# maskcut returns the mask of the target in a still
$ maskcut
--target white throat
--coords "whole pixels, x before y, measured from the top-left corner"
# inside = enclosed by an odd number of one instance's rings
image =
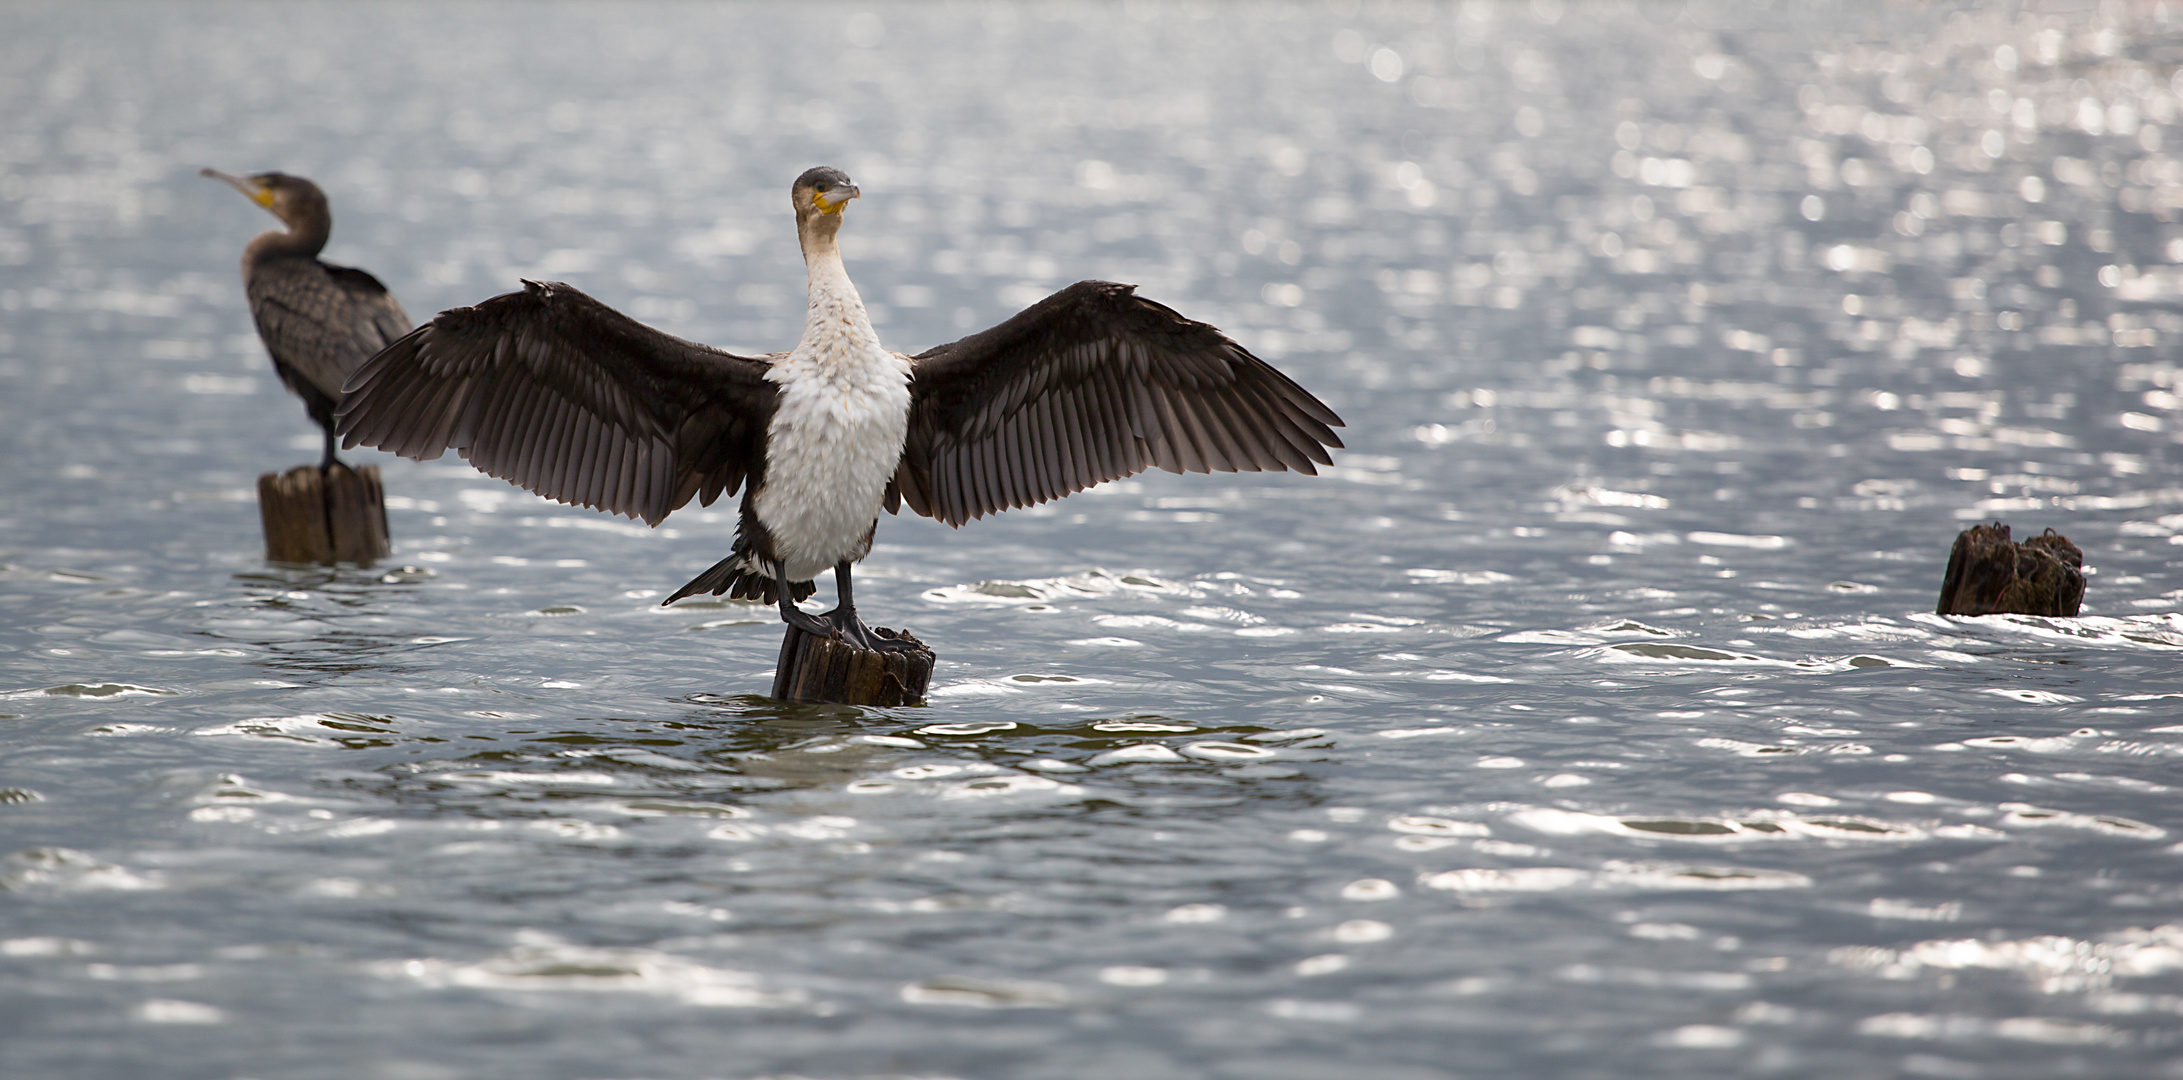
[[[820,344],[818,339],[851,334],[872,350],[879,350],[878,341],[858,292],[848,275],[839,250],[830,236],[807,243],[807,319],[796,353]]]

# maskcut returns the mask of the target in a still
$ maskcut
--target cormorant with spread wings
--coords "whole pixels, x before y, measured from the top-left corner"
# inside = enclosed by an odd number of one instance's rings
[[[1313,475],[1340,443],[1334,411],[1219,331],[1108,281],[1079,281],[990,329],[911,357],[881,348],[835,242],[846,204],[861,193],[840,170],[819,167],[796,179],[791,194],[808,275],[807,318],[800,342],[786,354],[740,356],[650,329],[565,284],[526,282],[524,290],[445,312],[379,353],[349,379],[338,425],[347,447],[362,444],[425,460],[453,447],[478,468],[550,498],[657,522],[696,496],[702,505],[742,490],[741,520],[732,553],[664,601],[706,592],[777,603],[785,622],[870,649],[904,648],[902,640],[872,633],[854,614],[850,566],[869,552],[879,510],[910,509],[955,526],[1007,508],[1033,505],[1156,466],[1172,472],[1295,470]],[[825,568],[835,570],[839,606],[817,617],[795,607]]]

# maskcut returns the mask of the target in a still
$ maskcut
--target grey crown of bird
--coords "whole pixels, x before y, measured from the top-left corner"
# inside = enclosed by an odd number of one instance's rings
[[[835,243],[847,205],[862,194],[843,172],[822,166],[798,176],[790,192],[807,273],[808,311],[801,339],[789,352],[745,357],[648,328],[567,284],[524,281],[522,290],[444,312],[388,346],[347,377],[337,425],[345,446],[365,445],[424,460],[453,448],[479,469],[555,500],[658,522],[687,503],[742,492],[740,520],[731,553],[664,601],[705,593],[774,603],[790,625],[872,649],[906,648],[903,640],[872,632],[855,614],[850,567],[869,552],[879,512],[909,509],[955,526],[1008,508],[1034,505],[1154,467],[1173,472],[1293,470],[1313,475],[1342,444],[1332,429],[1343,423],[1327,405],[1219,331],[1110,281],[1079,281],[994,327],[911,356],[881,348]],[[794,605],[815,591],[814,576],[834,569],[839,605],[815,616]]]

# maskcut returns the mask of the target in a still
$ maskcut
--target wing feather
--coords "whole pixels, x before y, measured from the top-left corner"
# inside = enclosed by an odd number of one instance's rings
[[[1069,483],[1078,474],[1071,453],[1071,432],[1081,422],[1074,415],[1075,391],[1058,389],[1044,400],[1046,416],[1042,431],[1051,465],[1045,470],[1039,495],[1041,502],[1061,497],[1067,492]]]
[[[987,501],[986,468],[982,448],[973,447],[968,453],[964,454],[956,465],[956,480],[960,488],[959,501],[965,506],[979,505]]]
[[[1012,498],[1011,507],[1030,505],[1032,501],[1034,475],[1039,466],[1036,434],[1038,410],[1035,406],[1040,399],[1034,398],[1021,413],[1011,419],[1008,437],[997,442],[997,450],[1007,464]]]
[[[1085,470],[1077,448],[1077,439],[1084,422],[1080,411],[1081,393],[1073,389],[1051,399],[1054,418],[1054,443],[1058,461],[1057,471],[1049,479],[1050,486],[1044,498],[1050,499],[1062,497],[1082,482]]]
[[[374,416],[399,409],[401,402],[397,400],[391,400],[395,395],[386,395],[377,400],[367,401],[344,400],[344,404]],[[427,388],[422,383],[399,387],[399,397],[404,398],[418,394]],[[400,453],[405,452],[400,448],[389,446],[390,451]],[[417,456],[411,453],[407,456]]]
[[[576,408],[564,399],[553,402],[553,419],[544,449],[543,467],[557,489],[568,487],[573,479],[568,453],[571,448],[569,437],[576,423]]]
[[[1050,499],[1062,497],[1082,481],[1085,472],[1075,444],[1083,422],[1079,407],[1082,394],[1074,389],[1050,399],[1054,417],[1053,438],[1058,467],[1049,480],[1049,487],[1044,497]]]
[[[1232,459],[1239,468],[1262,461],[1273,461],[1287,464],[1267,446],[1261,432],[1243,421],[1241,413],[1244,404],[1236,387],[1225,387],[1207,399],[1208,410],[1213,421],[1229,443]]]
[[[1181,471],[1171,447],[1155,422],[1146,422],[1155,410],[1149,388],[1141,382],[1132,380],[1116,388],[1117,410],[1128,434],[1135,444],[1121,446],[1117,465],[1125,476],[1149,463],[1172,473]]]
[[[634,443],[627,439],[616,439],[612,444],[608,468],[605,472],[608,486],[605,505],[626,505],[631,459],[635,449]]]
[[[1020,417],[1011,439],[1005,442],[996,441],[996,453],[1005,463],[1011,498],[1010,507],[1021,507],[1030,503],[1032,473],[1036,466],[1036,441],[1030,437],[1035,429],[1034,409],[1027,409]]]
[[[553,434],[553,421],[559,402],[555,397],[534,386],[529,388],[527,396],[527,409],[522,419],[522,451],[516,462],[517,467],[538,477],[542,488],[551,483],[550,471],[552,463],[547,453]]]
[[[1223,431],[1205,398],[1187,398],[1180,388],[1170,388],[1167,393],[1171,409],[1189,425],[1200,447],[1201,457],[1208,471],[1230,471],[1237,468]]]
[[[1293,452],[1303,455],[1305,464],[1294,466],[1308,474],[1317,475],[1312,463],[1331,464],[1331,457],[1322,443],[1310,433],[1320,426],[1316,419],[1302,414],[1291,404],[1285,401],[1270,401],[1264,407],[1283,410],[1295,423],[1275,429]]]
[[[1097,473],[1095,482],[1104,482],[1127,474],[1122,462],[1137,442],[1127,425],[1126,413],[1117,402],[1115,388],[1108,385],[1094,384],[1087,387],[1092,407],[1086,420],[1093,426],[1083,433],[1088,441],[1094,444]]]
[[[601,442],[602,424],[594,417],[585,414],[579,420],[580,434],[578,445],[570,457],[575,463],[575,487],[571,495],[578,503],[597,503],[597,481],[593,469]]]
[[[1013,488],[1006,469],[1007,462],[1001,441],[996,439],[981,444],[981,455],[985,463],[991,498],[995,504],[1004,508],[1016,505]]]
[[[513,451],[511,444],[517,437],[522,416],[523,400],[528,394],[528,384],[517,380],[495,379],[499,408],[486,417],[486,430],[480,433],[480,440],[472,445],[472,462],[488,472],[506,469],[504,458]],[[416,456],[429,448],[428,444],[412,444],[395,451],[406,456]],[[401,416],[401,412],[390,410],[395,418]],[[413,432],[409,437],[415,439]]]
[[[440,422],[423,434],[426,445],[446,446],[449,435],[455,426],[471,413],[468,400],[470,388],[467,384],[447,384],[443,391],[432,397],[426,407],[440,417]]]
[[[544,436],[545,428],[539,415],[544,404],[545,394],[534,384],[522,384],[516,407],[511,410],[511,427],[515,441],[504,467],[518,473],[535,474],[538,444]]]
[[[1286,431],[1273,431],[1265,434],[1263,442],[1266,452],[1282,461],[1289,469],[1307,474],[1316,474],[1312,459],[1292,440],[1292,436]],[[1274,407],[1255,395],[1247,395],[1245,399],[1236,406],[1239,411],[1247,413],[1254,408],[1267,408]],[[1319,448],[1319,444],[1312,442],[1313,448]]]
[[[1033,415],[1033,454],[1028,487],[1026,493],[1034,505],[1056,497],[1049,487],[1065,474],[1058,450],[1056,401],[1051,395],[1037,399]]]
[[[1204,462],[1191,429],[1175,412],[1167,387],[1154,386],[1148,389],[1155,421],[1171,440],[1178,462],[1177,473],[1211,472]]]
[[[974,481],[971,490],[977,504],[992,505],[997,509],[1006,507],[1005,491],[999,483],[994,443],[989,440],[978,444],[972,456]]]
[[[1224,388],[1210,391],[1188,405],[1212,453],[1208,463],[1220,471],[1251,471],[1257,458],[1244,450],[1241,438],[1234,432],[1230,431],[1224,415],[1223,400],[1227,395]]]
[[[762,465],[764,434],[776,403],[775,387],[764,378],[768,360],[728,353],[648,328],[565,284],[525,282],[525,290],[451,310],[386,345],[349,376],[338,424],[346,446],[370,445],[426,460],[452,447],[479,468],[550,498],[636,517],[654,525],[700,490],[733,492]]]
[[[571,478],[567,450],[571,432],[575,425],[575,407],[565,399],[551,400],[540,470],[554,490],[565,489]]]

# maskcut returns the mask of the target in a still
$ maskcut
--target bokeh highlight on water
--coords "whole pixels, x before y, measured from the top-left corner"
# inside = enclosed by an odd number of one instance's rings
[[[2183,337],[2183,11],[2164,5],[1599,5],[1534,4],[949,6],[13,4],[0,13],[0,960],[0,1074],[84,1077],[754,1077],[2177,1076],[2183,979],[2178,423],[2176,341]],[[337,214],[330,259],[371,269],[420,317],[539,277],[566,280],[670,332],[743,350],[785,348],[802,318],[787,182],[821,162],[861,183],[843,246],[886,341],[913,351],[986,325],[1075,278],[1110,277],[1228,330],[1348,416],[1350,448],[1324,476],[1144,477],[961,529],[890,517],[858,581],[865,614],[940,646],[932,703],[900,711],[791,707],[762,700],[780,628],[763,608],[656,601],[725,550],[731,508],[687,509],[658,530],[542,501],[464,467],[357,453],[385,470],[397,556],[370,570],[269,567],[259,558],[252,477],[314,458],[316,433],[272,378],[245,314],[234,257],[270,219],[195,171],[289,169],[321,182]],[[1953,531],[1991,518],[2076,539],[2094,571],[2084,619],[1941,619],[1929,612]]]

